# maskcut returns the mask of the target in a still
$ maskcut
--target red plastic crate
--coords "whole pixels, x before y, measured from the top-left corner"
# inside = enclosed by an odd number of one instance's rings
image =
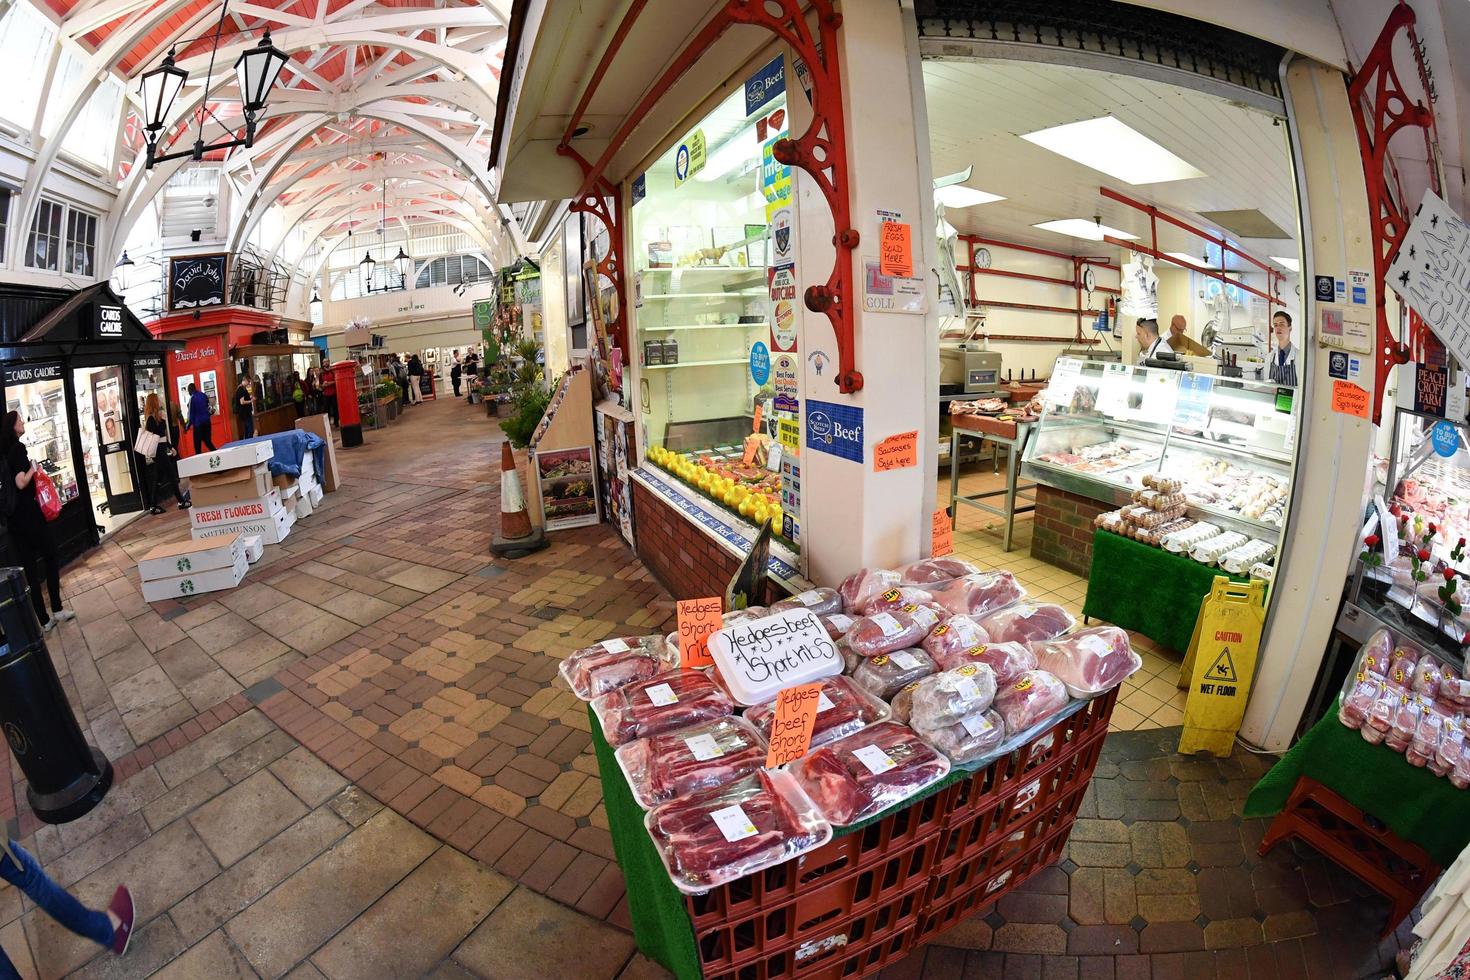
[[[916,945],[917,927],[924,913],[924,885],[921,880],[896,897],[850,919],[833,921],[827,929],[817,931],[800,943],[777,950],[745,964],[722,972],[705,972],[706,980],[834,980],[871,975],[907,955]]]
[[[1005,866],[996,866],[985,875],[970,878],[964,887],[950,890],[953,897],[941,904],[926,902],[925,913],[917,929],[918,943],[927,942],[979,909],[989,906],[1034,875],[1052,864],[1064,852],[1070,833],[1071,821],[1060,827],[1030,850],[1023,853]]]
[[[946,788],[869,826],[837,838],[807,854],[715,888],[702,895],[686,897],[686,907],[697,937],[709,927],[731,923],[786,904],[812,889],[819,888],[881,862],[923,840],[936,836],[945,823],[950,788]]]

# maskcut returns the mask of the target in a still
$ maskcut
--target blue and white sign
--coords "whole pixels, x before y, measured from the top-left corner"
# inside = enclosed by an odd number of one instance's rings
[[[631,192],[631,206],[637,205],[642,200],[646,197],[646,174],[641,174],[636,177],[632,183]]]
[[[1173,414],[1173,425],[1194,430],[1203,430],[1207,424],[1214,377],[1193,372],[1180,372],[1177,398],[1175,402]]]
[[[750,358],[750,370],[753,381],[758,385],[764,385],[769,380],[771,372],[771,362],[769,348],[764,342],[757,342],[751,347]]]
[[[1458,431],[1455,425],[1447,421],[1440,421],[1435,423],[1431,429],[1430,438],[1434,452],[1441,457],[1450,458],[1455,456],[1459,448],[1459,440]]]
[[[747,117],[758,111],[785,91],[784,76],[784,55],[779,55],[746,80],[744,88],[745,102],[745,113]]]
[[[863,410],[859,407],[808,400],[806,414],[806,448],[860,463],[864,460]]]

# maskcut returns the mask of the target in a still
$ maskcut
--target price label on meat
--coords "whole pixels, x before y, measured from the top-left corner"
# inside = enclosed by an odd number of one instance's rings
[[[757,834],[757,829],[739,804],[709,812],[711,817],[726,840],[733,843]]]
[[[809,608],[801,608],[723,628],[709,637],[709,652],[730,692],[742,705],[753,705],[768,702],[782,689],[842,673],[843,660],[818,617]]]
[[[714,661],[709,655],[708,638],[722,627],[722,603],[719,597],[677,601],[677,617],[681,667],[687,670],[704,668],[712,665]]]
[[[821,684],[813,683],[785,689],[777,695],[770,737],[766,768],[774,768],[802,757],[808,752],[822,694]]]

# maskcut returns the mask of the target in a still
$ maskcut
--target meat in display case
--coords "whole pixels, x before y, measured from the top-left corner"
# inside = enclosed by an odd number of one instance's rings
[[[1292,390],[1268,383],[1176,371],[1059,358],[1044,397],[1045,409],[1024,455],[1023,475],[1041,483],[1120,507],[1182,494],[1180,516],[1276,545],[1285,520],[1293,470],[1297,420]]]

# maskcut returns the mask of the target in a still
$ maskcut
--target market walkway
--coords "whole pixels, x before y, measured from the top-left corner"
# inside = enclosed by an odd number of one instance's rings
[[[661,975],[633,953],[620,872],[613,863],[583,706],[551,681],[559,655],[605,635],[667,628],[673,604],[608,529],[559,533],[553,548],[517,563],[490,562],[487,551],[498,505],[497,426],[461,402],[430,403],[341,457],[346,485],[231,592],[149,607],[138,594],[133,559],[158,542],[188,533],[180,513],[139,521],[65,576],[79,621],[61,627],[51,645],[68,692],[92,735],[117,762],[121,784],[97,812],[65,828],[39,827],[21,804],[17,828],[57,875],[94,901],[120,877],[138,883],[145,925],[125,962],[97,959],[0,889],[0,944],[43,976],[269,976],[329,977],[558,975],[594,978]],[[1263,826],[1239,820],[1239,801],[1264,763],[1243,753],[1220,764],[1170,756],[1168,729],[1112,735],[1064,862],[902,964],[895,975],[1056,977],[1371,976],[1396,947],[1374,944],[1382,905],[1308,851],[1253,855]],[[1165,679],[1171,662],[1148,651],[1137,688]],[[1047,586],[1046,569],[1026,570],[1034,592]]]

